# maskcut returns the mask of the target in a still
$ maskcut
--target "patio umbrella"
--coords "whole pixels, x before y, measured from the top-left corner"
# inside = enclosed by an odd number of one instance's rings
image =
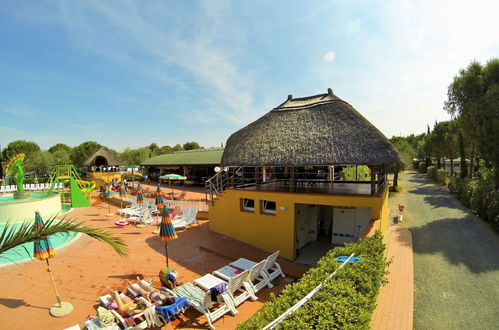
[[[136,200],[137,204],[143,204],[144,200],[144,198],[141,185],[140,182],[137,187],[137,189]]]
[[[126,196],[126,189],[123,181],[121,181],[120,184],[119,197],[120,195],[120,209],[123,209],[123,205],[122,204],[123,200]]]
[[[159,210],[160,207],[164,205],[164,200],[162,194],[160,185],[158,185],[156,190],[155,197],[155,203]]]
[[[110,182],[107,183],[106,192],[106,198],[109,198],[109,200],[112,196],[113,195],[112,186]],[[107,216],[112,216],[115,215],[111,213],[111,209],[110,204],[108,201],[108,205],[109,213],[108,212]]]
[[[171,185],[171,182],[174,181],[179,181],[179,180],[183,181],[187,179],[187,177],[176,174],[169,174],[165,175],[158,177],[163,180],[168,180],[169,182],[170,187],[172,190],[172,198],[173,196],[173,189]]]
[[[50,309],[50,314],[55,317],[62,317],[68,314],[72,311],[73,307],[70,303],[66,302],[61,302],[55,283],[50,266],[48,259],[56,255],[48,237],[42,239],[34,242],[34,257],[42,261],[45,260],[47,265],[47,272],[49,273],[58,303],[53,305]],[[38,210],[35,213],[35,226],[37,230],[41,230],[44,226],[43,220]]]
[[[167,206],[163,206],[162,214],[162,218],[161,222],[159,236],[160,234],[160,239],[165,242],[166,265],[168,267],[169,267],[168,262],[168,250],[167,243],[178,238],[175,229],[169,216],[168,208]]]

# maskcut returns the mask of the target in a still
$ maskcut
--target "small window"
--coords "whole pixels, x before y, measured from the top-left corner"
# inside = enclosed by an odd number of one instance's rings
[[[255,203],[253,199],[243,198],[241,200],[241,209],[244,211],[254,212],[255,208]]]
[[[262,213],[269,214],[276,214],[276,202],[274,201],[262,200],[261,203],[261,207]]]

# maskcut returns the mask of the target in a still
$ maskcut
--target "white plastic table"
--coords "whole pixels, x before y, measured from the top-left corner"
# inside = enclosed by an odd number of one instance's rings
[[[256,262],[243,258],[241,258],[229,264],[231,266],[242,270],[246,270],[250,269],[257,264]]]
[[[227,282],[211,274],[207,274],[202,277],[195,280],[194,281],[195,284],[199,286],[205,290],[209,290],[214,287],[218,285],[223,283],[227,283]]]
[[[214,271],[213,274],[219,277],[228,281],[232,278],[238,275],[241,271],[242,270],[229,266],[225,266],[221,268]]]

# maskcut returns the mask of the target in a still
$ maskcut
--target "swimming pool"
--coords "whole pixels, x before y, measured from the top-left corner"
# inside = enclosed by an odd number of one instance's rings
[[[0,256],[0,267],[8,264],[23,262],[31,259],[36,260],[33,256],[34,248],[34,243],[30,242],[16,247],[12,249],[7,251]],[[59,248],[75,239],[79,233],[71,232],[69,233],[63,233],[50,236],[50,241],[52,245],[56,251],[55,257],[57,257],[57,248]],[[2,232],[5,226],[5,223],[0,223],[0,232]],[[13,223],[12,226],[20,226],[17,224]]]

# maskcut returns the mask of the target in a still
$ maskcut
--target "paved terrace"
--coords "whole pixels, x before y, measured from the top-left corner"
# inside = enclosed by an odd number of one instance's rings
[[[56,302],[49,276],[46,271],[46,263],[35,259],[21,264],[7,266],[0,268],[1,279],[0,286],[0,311],[2,326],[11,329],[63,329],[78,323],[82,328],[87,315],[95,315],[99,297],[109,292],[104,288],[124,289],[127,281],[140,275],[146,278],[157,278],[158,271],[165,265],[164,244],[157,235],[152,234],[153,227],[137,228],[133,226],[119,227],[113,224],[119,217],[106,217],[108,205],[100,201],[94,192],[92,207],[79,208],[70,213],[66,218],[81,221],[96,228],[104,228],[114,234],[125,239],[129,247],[129,258],[121,258],[107,245],[83,235],[78,240],[67,246],[56,250],[56,255],[50,262],[61,298],[74,306],[73,312],[67,316],[59,319],[49,316],[49,307]],[[180,281],[190,281],[225,265],[240,256],[253,257],[264,257],[268,254],[229,238],[209,231],[207,221],[201,221],[199,226],[179,232],[179,239],[168,243],[170,265],[179,271]],[[240,323],[252,316],[269,298],[270,292],[277,293],[293,279],[287,276],[272,289],[264,288],[259,293],[257,302],[247,301],[238,307],[239,313],[236,317],[228,314],[213,324],[219,329],[234,329]],[[190,308],[187,313],[163,327],[163,329],[178,328],[206,328],[207,324],[203,315]],[[289,263],[283,262],[284,272],[299,274],[305,269],[288,268]],[[112,206],[113,213],[117,207]]]

